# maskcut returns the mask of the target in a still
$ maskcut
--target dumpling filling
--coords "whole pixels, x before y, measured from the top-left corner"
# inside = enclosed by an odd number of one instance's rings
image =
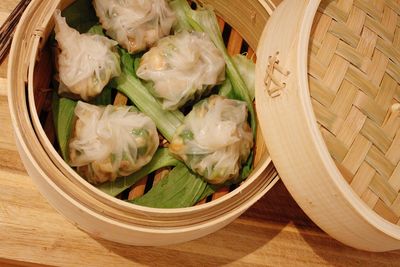
[[[100,94],[111,78],[118,76],[121,73],[120,66],[119,56],[115,49],[117,42],[103,36],[87,33],[82,35],[76,30],[68,26],[65,19],[61,16],[61,12],[57,10],[54,15],[55,21],[55,37],[61,51],[57,56],[58,79],[60,84],[59,89],[59,94],[66,94],[87,101]]]
[[[209,183],[216,184],[220,184],[238,177],[241,165],[246,162],[253,144],[253,138],[251,129],[247,121],[247,110],[245,102],[229,99],[219,96],[214,95],[209,98],[200,102],[193,107],[193,109],[185,118],[184,124],[178,128],[169,147],[170,151],[181,159],[193,170],[205,178]]]
[[[93,5],[99,18],[103,28],[106,30],[108,35],[115,40],[130,53],[134,53],[145,49],[151,46],[161,38],[169,34],[172,26],[175,20],[175,16],[165,0],[94,0]]]
[[[116,106],[110,105],[106,107],[95,106],[82,102],[78,102],[75,112],[76,120],[73,136],[69,144],[70,165],[78,168],[78,173],[92,183],[96,184],[114,180],[118,177],[123,176],[127,176],[138,170],[149,162],[152,158],[157,149],[159,142],[157,130],[153,121],[145,115],[139,112],[134,107]]]
[[[182,106],[190,100],[202,95],[209,89],[225,80],[225,62],[221,53],[215,46],[206,34],[194,32],[193,33],[181,32],[174,36],[167,37],[160,40],[157,45],[144,55],[137,70],[137,74],[140,78],[153,83],[153,95],[161,100],[164,109],[174,110]]]

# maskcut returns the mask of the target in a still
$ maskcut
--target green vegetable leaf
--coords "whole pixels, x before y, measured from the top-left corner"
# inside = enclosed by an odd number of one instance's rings
[[[193,28],[189,22],[187,17],[186,12],[189,12],[191,10],[187,10],[188,6],[181,1],[171,1],[170,0],[169,5],[174,11],[177,18],[174,25],[173,26],[174,32],[186,31],[190,31],[194,29]]]
[[[232,57],[232,60],[237,68],[237,69],[244,81],[248,90],[250,90],[248,92],[252,101],[254,101],[255,97],[255,63],[245,55],[237,54]]]
[[[134,61],[134,73],[136,73],[138,68],[139,68],[140,62],[140,58],[136,57]]]
[[[91,101],[91,104],[103,106],[110,105],[112,104],[112,89],[111,87],[107,85],[102,91],[101,94]]]
[[[67,162],[69,161],[68,145],[70,137],[71,137],[73,128],[74,113],[77,102],[73,100],[66,98],[60,98],[55,91],[53,94],[53,99],[52,103],[54,124],[56,130],[56,134],[63,159]]]
[[[86,32],[93,34],[102,35],[100,36],[105,36],[102,26],[99,24],[93,26]]]
[[[232,57],[232,58],[238,68],[238,70],[243,78],[249,91],[249,94],[253,102],[255,98],[255,66],[254,62],[243,55],[238,54]],[[232,83],[227,76],[225,80],[221,85],[218,86],[218,94],[225,97],[232,99],[241,100],[235,93],[233,88]]]
[[[59,97],[55,91],[53,95],[52,107],[54,124],[56,130],[56,134],[62,156],[65,161],[69,163],[69,157],[68,144],[71,137],[74,126],[75,108],[78,101],[67,98]],[[112,100],[111,91],[112,90],[110,87],[106,87],[101,94],[94,99],[91,103],[98,105],[106,105],[111,104]]]
[[[180,162],[169,154],[168,149],[162,148],[157,151],[150,162],[143,167],[138,171],[126,177],[121,177],[114,181],[101,184],[96,186],[100,190],[112,196],[116,196],[139,181],[140,179],[161,168],[171,166],[176,166]]]
[[[125,49],[119,48],[119,51],[121,60],[122,68],[126,73],[131,75],[138,79],[136,75],[135,69],[134,64],[135,66],[135,58],[126,51]]]
[[[139,205],[156,208],[180,208],[192,206],[198,202],[208,184],[200,177],[190,172],[190,171],[185,165],[180,163],[163,179],[147,193],[141,197],[140,197],[129,202],[131,202]]]
[[[227,98],[232,99],[238,99],[238,98],[235,94],[233,89],[232,84],[229,78],[227,77],[223,83],[219,86],[218,94]]]
[[[242,168],[240,174],[239,181],[237,181],[237,182],[245,180],[250,174],[253,169],[253,165],[254,155],[253,149],[251,152],[250,150],[250,154],[246,162]]]

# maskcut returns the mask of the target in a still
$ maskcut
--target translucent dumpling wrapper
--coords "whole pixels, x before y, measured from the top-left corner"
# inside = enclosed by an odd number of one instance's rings
[[[190,100],[194,99],[204,93],[215,85],[221,83],[225,80],[225,62],[221,52],[215,46],[208,36],[204,33],[192,32],[182,32],[175,35],[164,38],[159,41],[156,46],[151,49],[144,55],[137,70],[137,74],[140,78],[153,83],[153,94],[161,100],[164,109],[173,110],[182,106]]]
[[[82,102],[78,102],[75,111],[76,121],[73,133],[69,145],[70,165],[77,168],[78,173],[92,183],[96,184],[115,180],[117,177],[129,175],[138,170],[149,162],[152,158],[159,145],[159,139],[156,127],[153,121],[148,117],[134,108],[125,106],[115,106],[109,105],[106,107],[92,105]]]
[[[229,180],[233,180],[239,176],[241,165],[246,162],[253,145],[253,137],[251,129],[247,121],[247,110],[246,103],[241,101],[228,99],[220,96],[214,95],[209,98],[200,102],[194,106],[192,111],[185,117],[184,124],[178,128],[169,147],[170,152],[182,159],[191,169],[205,178],[209,183],[216,184],[220,184]]]
[[[103,27],[109,36],[115,40],[130,53],[134,53],[145,49],[151,46],[161,38],[169,34],[172,26],[175,21],[175,14],[170,8],[165,0],[94,0],[93,5]]]
[[[100,94],[111,78],[118,76],[121,73],[119,56],[115,49],[117,42],[100,35],[87,33],[81,34],[76,30],[68,26],[65,19],[61,15],[60,9],[54,13],[55,23],[55,37],[61,51],[57,57],[58,79],[60,83],[59,90],[59,94],[67,94],[82,99],[86,101]]]

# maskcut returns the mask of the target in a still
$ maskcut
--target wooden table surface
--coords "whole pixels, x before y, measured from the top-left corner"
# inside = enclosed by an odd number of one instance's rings
[[[400,251],[381,253],[369,253],[350,248],[334,240],[321,231],[299,208],[280,181],[269,193],[238,219],[224,229],[201,239],[183,244],[163,247],[137,247],[122,245],[91,237],[71,224],[61,215],[56,212],[40,194],[26,172],[16,149],[7,102],[7,80],[6,75],[7,59],[0,67],[0,238],[0,266],[9,265],[25,265],[98,266],[164,265],[205,266],[223,265],[246,266],[400,266]],[[0,25],[17,4],[17,0],[0,0]]]

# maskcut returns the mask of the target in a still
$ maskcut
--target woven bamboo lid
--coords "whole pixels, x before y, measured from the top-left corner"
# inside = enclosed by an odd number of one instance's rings
[[[390,222],[396,224],[400,224],[400,79],[400,4],[395,1],[343,1],[335,2],[323,0],[315,18],[310,41],[308,74],[313,107],[323,137],[331,155],[345,179],[366,204],[378,214]]]
[[[263,34],[259,45],[256,75],[256,101],[264,136],[273,161],[284,183],[295,199],[312,220],[333,237],[344,243],[357,248],[374,251],[400,249],[400,163],[400,67],[400,30],[399,25],[400,1],[337,0],[309,1],[285,0],[272,15]]]

